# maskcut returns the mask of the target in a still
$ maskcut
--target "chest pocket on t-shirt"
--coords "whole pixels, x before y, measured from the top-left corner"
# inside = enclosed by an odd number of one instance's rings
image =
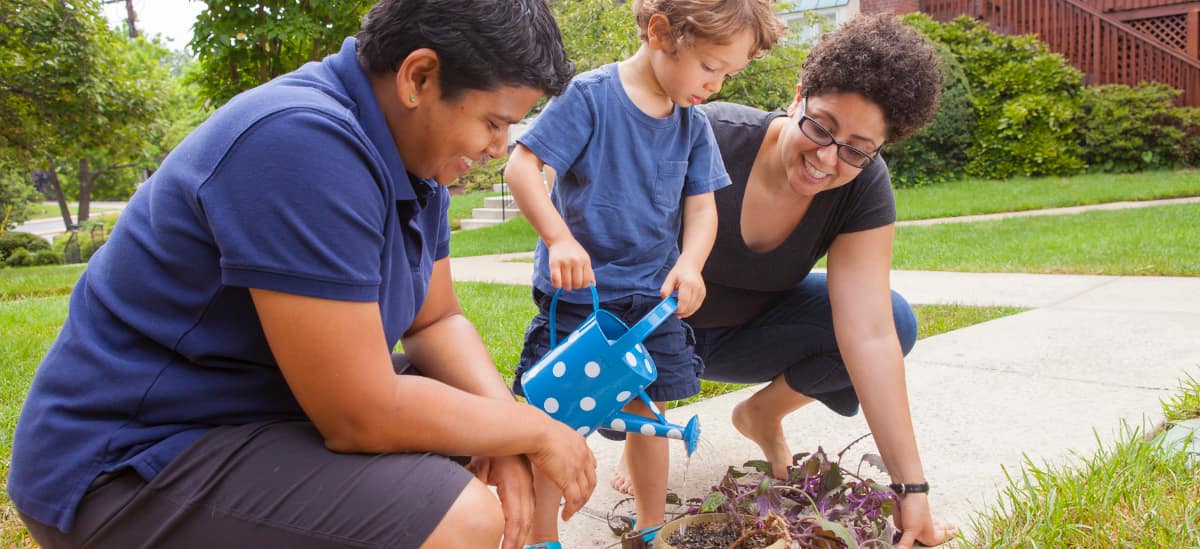
[[[688,165],[687,161],[660,161],[658,165],[657,175],[655,180],[653,198],[656,206],[671,211],[678,209],[680,205],[680,198]]]

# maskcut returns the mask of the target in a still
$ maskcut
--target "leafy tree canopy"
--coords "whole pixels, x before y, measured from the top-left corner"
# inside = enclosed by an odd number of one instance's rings
[[[203,96],[219,107],[237,94],[297,68],[306,62],[318,60],[338,50],[344,38],[358,32],[363,15],[374,2],[370,0],[207,0],[207,9],[198,16],[190,46],[199,59],[200,69],[195,75]]]

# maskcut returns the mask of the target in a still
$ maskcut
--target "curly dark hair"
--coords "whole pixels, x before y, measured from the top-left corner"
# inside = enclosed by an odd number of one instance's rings
[[[887,126],[888,142],[900,141],[914,133],[930,122],[936,112],[942,86],[938,58],[933,45],[916,30],[888,14],[857,16],[833,31],[824,35],[803,63],[801,74],[802,91],[807,96],[818,96],[828,93],[856,93],[879,106],[883,112]]]
[[[539,89],[549,95],[559,95],[572,77],[574,68],[565,51],[558,26],[545,0],[379,0],[369,11],[357,36],[357,53],[360,64],[369,74],[378,75],[394,71],[410,53],[420,48],[430,48],[437,52],[441,65],[440,73],[442,92],[446,99],[455,99],[466,90],[494,90],[503,85],[518,85]]]

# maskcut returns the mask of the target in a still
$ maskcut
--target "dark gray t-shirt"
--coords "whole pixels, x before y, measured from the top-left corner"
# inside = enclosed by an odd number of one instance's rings
[[[847,185],[818,193],[795,230],[775,250],[759,253],[747,247],[741,233],[741,211],[749,173],[771,122],[785,113],[765,111],[728,103],[712,103],[703,106],[714,133],[732,185],[715,192],[719,220],[717,238],[702,273],[707,287],[707,296],[701,308],[686,321],[696,328],[732,326],[747,322],[766,310],[772,302],[801,281],[826,252],[837,235],[876,228],[896,222],[895,202],[887,168],[881,157]]]

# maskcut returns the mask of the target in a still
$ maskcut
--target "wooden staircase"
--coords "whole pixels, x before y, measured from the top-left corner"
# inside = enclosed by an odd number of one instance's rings
[[[1088,84],[1124,84],[1132,86],[1145,81],[1161,82],[1181,90],[1180,104],[1200,107],[1200,1],[1164,0],[920,0],[920,10],[937,20],[945,21],[964,15],[984,21],[995,31],[1006,34],[1034,34],[1084,73]]]

